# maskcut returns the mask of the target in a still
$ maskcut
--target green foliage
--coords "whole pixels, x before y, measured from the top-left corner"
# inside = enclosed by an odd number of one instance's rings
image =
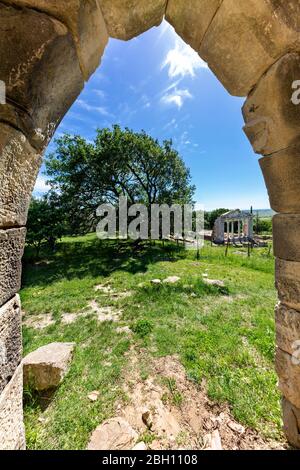
[[[153,323],[147,320],[140,320],[136,322],[137,323],[133,326],[133,330],[140,338],[144,338],[147,336],[151,333],[153,329]]]
[[[148,375],[153,376],[152,362],[158,357],[176,354],[185,368],[189,378],[199,385],[205,385],[209,398],[215,402],[229,404],[232,413],[239,422],[275,439],[281,439],[281,422],[280,399],[276,384],[277,378],[274,368],[275,334],[274,327],[274,307],[277,297],[274,285],[274,258],[265,256],[265,249],[254,249],[250,257],[235,254],[237,248],[229,248],[228,258],[224,257],[224,248],[205,245],[198,263],[195,251],[185,251],[170,243],[151,245],[143,242],[136,251],[131,241],[99,241],[93,233],[83,237],[62,238],[55,252],[42,251],[45,262],[37,265],[25,264],[21,297],[26,319],[41,314],[51,314],[55,324],[40,330],[24,326],[24,355],[45,344],[55,341],[77,342],[71,369],[46,409],[40,407],[36,401],[27,397],[25,405],[25,418],[28,449],[84,449],[92,431],[106,419],[114,416],[117,405],[129,399],[122,390],[128,377],[128,365],[138,355],[137,376],[146,379]],[[94,315],[80,317],[79,312],[86,312],[90,301],[95,299],[100,307],[110,306],[122,311],[118,323],[110,322],[99,323]],[[172,379],[166,383],[165,400],[178,406],[184,405],[185,395]],[[95,290],[95,285],[110,285],[115,292],[131,292],[130,296],[115,298]],[[205,285],[203,274],[224,281],[228,291],[223,293],[214,286]],[[178,284],[153,286],[151,279],[163,279],[172,275],[182,278]],[[68,325],[61,322],[62,312],[78,313],[78,320]],[[118,327],[128,326],[133,329],[132,325],[137,327],[135,334],[126,336],[117,332]],[[101,390],[99,399],[91,404],[87,397],[92,390]],[[25,260],[32,249],[27,246]],[[140,337],[137,331],[145,332],[146,336]],[[248,254],[242,247],[238,252]]]
[[[65,232],[64,225],[64,215],[55,198],[49,196],[45,196],[41,199],[37,199],[33,198],[29,207],[27,227],[27,235],[26,242],[35,248],[36,252],[36,256],[39,256],[40,250],[43,243],[46,243],[51,250],[54,250],[57,240],[61,238]]]
[[[258,234],[266,233],[271,234],[272,234],[272,218],[258,218],[258,217],[254,219],[254,232]]]
[[[205,225],[205,229],[210,230],[212,230],[214,226],[216,219],[225,213],[229,211],[229,209],[221,208],[220,209],[216,209],[210,212],[205,212],[204,217]]]
[[[119,196],[127,196],[130,204],[142,203],[148,206],[153,203],[178,204],[184,204],[192,202],[195,187],[191,185],[191,176],[178,152],[172,146],[172,141],[165,141],[161,144],[143,131],[138,133],[128,129],[123,130],[117,124],[111,129],[98,129],[94,143],[88,143],[82,137],[65,135],[56,141],[56,152],[48,156],[46,163],[47,171],[53,191],[58,194],[69,224],[71,234],[85,233],[95,226],[96,220],[96,208],[102,203],[117,203]]]

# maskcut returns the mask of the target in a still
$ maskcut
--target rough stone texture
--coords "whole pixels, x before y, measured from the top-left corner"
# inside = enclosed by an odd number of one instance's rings
[[[0,308],[0,393],[1,393],[13,375],[22,358],[22,346],[21,323],[21,312],[19,296],[16,296]]]
[[[204,0],[200,1],[190,0],[169,0],[166,13],[166,20],[174,27],[177,34],[183,38],[183,40],[197,51],[199,51],[204,36],[214,16],[222,2],[222,0]]]
[[[23,379],[22,364],[16,370],[12,378],[0,396],[0,450],[21,450],[25,449],[25,433],[23,421]]]
[[[104,19],[99,4],[98,0],[37,0],[4,0],[3,3],[31,8],[41,11],[61,21],[71,31],[76,47],[82,71],[86,81],[98,66],[108,40],[108,35]]]
[[[130,425],[124,418],[116,417],[118,418],[113,418],[106,421],[96,428],[96,429],[92,434],[88,445],[87,450],[127,450],[131,449],[134,445],[138,438],[138,435]]]
[[[300,147],[299,121],[300,119],[300,105],[296,105],[292,100],[293,95],[296,91],[292,87],[293,83],[300,78],[300,55],[296,53],[291,53],[286,55],[276,62],[261,79],[254,90],[250,94],[243,107],[243,114],[246,124],[244,130],[252,145],[255,151],[264,155],[269,155],[285,149],[292,155],[297,155],[297,150],[293,149],[291,150],[287,147]]]
[[[21,259],[23,255],[26,231],[25,227],[17,229],[0,230],[0,306],[2,305],[11,298],[19,291],[21,284]]]
[[[146,31],[152,27],[157,26],[162,22],[166,7],[167,0],[113,0],[99,0],[100,6],[102,10],[107,27],[108,32],[110,37],[119,39],[128,40]]]
[[[10,106],[2,106],[0,118],[3,122],[9,122],[15,127],[23,131],[29,139],[31,144],[37,148],[44,148],[65,113],[83,88],[83,79],[78,60],[75,45],[71,34],[64,25],[57,20],[35,10],[15,8],[0,4],[0,32],[2,38],[0,52],[0,79],[6,83],[7,99],[8,103],[14,106],[14,112]]]
[[[296,50],[299,45],[299,25],[300,3],[292,0],[249,0],[245,1],[223,0],[221,5],[207,31],[204,38],[199,51],[201,57],[207,61],[210,67],[231,94],[245,97],[255,85],[259,79],[277,59],[289,51]]]
[[[283,429],[290,444],[297,448],[300,448],[300,410],[291,404],[287,399],[283,398],[282,403],[283,421],[284,425]]]
[[[276,316],[276,343],[279,348],[288,353],[292,355],[295,353],[297,354],[297,350],[300,349],[300,312],[289,308],[283,304],[279,303],[276,308],[275,314]],[[299,340],[299,344],[297,343]]]
[[[26,224],[27,214],[32,191],[41,162],[41,155],[34,150],[28,142],[26,138],[22,133],[7,125],[0,123],[0,227],[6,227],[21,226]]]
[[[279,377],[279,388],[283,395],[296,407],[300,408],[300,392],[299,394],[300,386],[300,357],[299,353],[292,356],[278,348],[276,350],[276,359],[275,361],[276,371]]]
[[[300,239],[299,235],[300,231],[300,214],[278,214],[273,217],[273,234],[274,252],[275,256],[284,260],[291,261],[300,261]]]
[[[275,273],[276,283],[276,287],[278,291],[280,301],[292,309],[300,311],[300,262],[288,261],[282,260],[278,258],[276,260],[276,268]]]
[[[35,390],[40,391],[56,388],[61,383],[69,368],[73,353],[75,343],[52,343],[39,348],[25,357],[23,361],[24,373],[24,384]]]
[[[293,147],[270,156],[260,159],[260,164],[268,191],[270,202],[272,209],[277,212],[290,213],[300,213],[300,148]]]

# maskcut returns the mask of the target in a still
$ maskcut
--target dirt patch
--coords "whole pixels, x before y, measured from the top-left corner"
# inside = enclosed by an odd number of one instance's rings
[[[109,321],[116,322],[118,321],[120,316],[122,312],[121,310],[118,310],[111,306],[100,307],[97,302],[94,300],[89,303],[89,306],[94,314],[96,314],[99,322]]]
[[[55,324],[55,320],[53,318],[51,314],[42,314],[38,315],[33,315],[27,316],[25,315],[23,319],[23,325],[30,328],[39,329],[44,329],[51,325]]]
[[[184,369],[176,356],[171,356],[155,359],[149,364],[149,358],[143,357],[143,353],[132,350],[129,355],[130,359],[125,376],[125,391],[129,399],[129,404],[124,407],[119,403],[116,413],[118,417],[124,418],[139,435],[139,440],[146,442],[147,448],[156,450],[173,449],[208,449],[216,443],[225,450],[243,450],[282,449],[286,448],[285,442],[280,442],[263,439],[257,432],[244,427],[233,418],[228,405],[218,405],[209,400],[203,386],[199,387],[187,379]],[[145,360],[149,374],[147,380],[142,380],[140,376],[140,365]]]
[[[132,291],[123,291],[119,292],[112,288],[112,286],[104,284],[105,285],[99,285],[95,286],[94,290],[97,292],[101,292],[104,295],[108,296],[113,300],[119,300],[130,297],[132,295]]]

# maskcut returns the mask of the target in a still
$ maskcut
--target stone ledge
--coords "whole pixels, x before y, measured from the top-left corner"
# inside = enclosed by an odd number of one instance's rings
[[[0,396],[0,450],[25,450],[25,431],[23,421],[23,370],[22,365],[19,365],[12,378]]]
[[[296,448],[300,448],[300,409],[292,405],[287,399],[283,397],[282,402],[283,422],[284,426],[283,428],[286,436],[290,444]]]

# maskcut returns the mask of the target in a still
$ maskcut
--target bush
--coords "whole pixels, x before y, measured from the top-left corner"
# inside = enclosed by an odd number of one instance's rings
[[[136,333],[140,338],[144,338],[150,334],[152,332],[153,328],[153,324],[147,320],[141,320],[137,321],[133,328],[134,333]]]

